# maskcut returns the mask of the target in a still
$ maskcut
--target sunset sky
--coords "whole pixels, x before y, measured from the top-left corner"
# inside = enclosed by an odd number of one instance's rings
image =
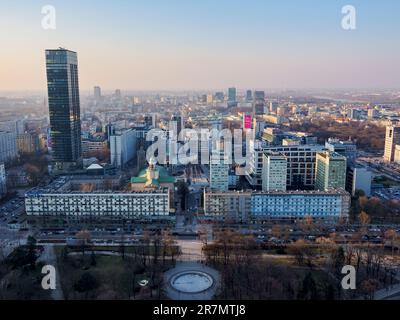
[[[357,0],[282,0],[278,1],[256,0],[145,0],[73,1],[0,0],[0,91],[46,90],[44,49],[49,48],[65,47],[78,53],[80,85],[82,90],[87,90],[98,84],[104,89],[141,90],[224,89],[230,86],[241,88],[400,88],[400,0],[365,1]],[[353,4],[357,11],[357,30],[346,31],[341,28],[341,7],[347,4]],[[50,4],[56,8],[57,30],[44,30],[41,26],[41,7]]]

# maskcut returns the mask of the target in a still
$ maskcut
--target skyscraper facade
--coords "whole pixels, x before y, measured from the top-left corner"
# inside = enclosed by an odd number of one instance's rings
[[[48,95],[49,111],[53,161],[57,163],[76,163],[81,157],[81,136],[80,105],[77,56],[76,52],[70,51],[62,48],[46,50],[46,67],[47,73]]]

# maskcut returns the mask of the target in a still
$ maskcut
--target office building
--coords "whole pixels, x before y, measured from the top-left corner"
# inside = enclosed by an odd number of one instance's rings
[[[385,147],[384,152],[384,161],[388,162],[392,162],[394,161],[395,151],[395,147],[396,145],[400,145],[400,125],[395,124],[397,125],[390,125],[386,127]]]
[[[279,153],[269,152],[271,151],[266,151],[263,155],[262,181],[262,191],[286,191],[287,173],[287,161],[286,157]]]
[[[48,96],[49,111],[51,135],[51,144],[53,161],[57,163],[61,166],[68,163],[76,163],[81,157],[81,135],[80,104],[77,53],[61,48],[53,50],[46,50],[46,66],[47,74]]]
[[[315,190],[326,190],[332,188],[339,189],[345,189],[346,185],[346,172],[347,164],[346,157],[345,157],[335,152],[324,151],[326,152],[321,152],[316,155],[316,175]]]
[[[119,168],[123,167],[130,161],[136,157],[137,137],[136,130],[132,129],[122,129],[124,130],[119,130],[114,133],[110,138],[110,160],[111,164]]]
[[[246,177],[253,188],[261,188],[262,184],[262,175],[263,155],[265,151],[277,152],[285,156],[287,160],[287,167],[286,184],[288,190],[309,190],[314,189],[315,182],[316,153],[326,150],[323,146],[317,145],[304,145],[272,146],[262,147],[262,143],[258,141],[254,144],[254,152],[251,157],[249,165],[249,170]]]
[[[254,116],[261,115],[265,114],[265,92],[263,91],[255,91],[254,93],[253,110],[253,114]]]

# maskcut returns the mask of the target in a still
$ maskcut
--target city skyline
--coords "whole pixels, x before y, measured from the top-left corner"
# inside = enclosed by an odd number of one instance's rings
[[[0,80],[1,91],[45,91],[46,83],[43,73],[45,63],[42,53],[45,49],[63,47],[78,52],[81,68],[81,91],[91,90],[96,84],[106,91],[117,87],[123,90],[206,90],[231,87],[256,89],[271,88],[287,89],[292,88],[397,88],[400,82],[400,65],[397,58],[400,52],[400,46],[395,39],[400,26],[395,13],[399,11],[400,3],[390,0],[377,3],[351,1],[356,9],[357,30],[343,30],[341,26],[342,15],[341,10],[347,2],[316,3],[312,1],[304,1],[301,7],[291,0],[279,4],[254,0],[246,3],[221,1],[216,4],[209,1],[198,3],[177,1],[145,3],[141,1],[112,3],[107,1],[96,1],[96,10],[89,4],[67,5],[57,0],[52,3],[56,10],[56,30],[44,30],[41,26],[41,7],[47,4],[41,1],[2,4],[2,12],[8,12],[4,17],[0,12],[0,26],[13,32],[1,34],[0,39],[3,43]],[[31,55],[20,57],[26,46],[30,47]]]

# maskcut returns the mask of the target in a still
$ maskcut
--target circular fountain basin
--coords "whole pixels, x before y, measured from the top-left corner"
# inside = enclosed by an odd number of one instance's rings
[[[214,282],[213,278],[208,274],[204,272],[198,271],[184,271],[173,276],[170,281],[170,285],[176,290],[185,293],[199,293],[204,291],[208,289],[213,286]]]

